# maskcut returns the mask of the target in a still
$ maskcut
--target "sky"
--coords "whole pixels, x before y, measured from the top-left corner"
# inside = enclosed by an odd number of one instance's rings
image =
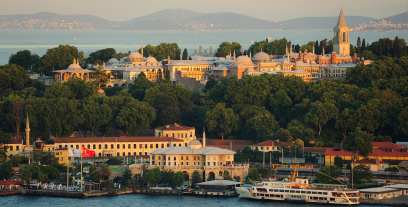
[[[113,21],[124,21],[143,16],[166,9],[176,9],[180,8],[203,13],[220,12],[232,12],[255,17],[260,19],[269,20],[285,20],[309,16],[319,17],[334,16],[338,16],[341,6],[346,16],[350,15],[371,17],[376,18],[383,18],[408,11],[408,0],[301,0],[201,0],[0,0],[0,15],[17,14],[29,14],[46,11],[61,14],[89,14]]]

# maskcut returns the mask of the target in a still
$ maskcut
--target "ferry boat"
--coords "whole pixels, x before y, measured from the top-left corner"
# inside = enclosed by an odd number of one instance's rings
[[[296,178],[296,167],[292,178],[288,181],[272,181],[262,182],[249,187],[236,187],[236,190],[240,198],[250,199],[293,202],[310,203],[332,204],[343,205],[359,205],[359,191],[339,187],[342,185],[315,184],[309,186],[308,179]]]

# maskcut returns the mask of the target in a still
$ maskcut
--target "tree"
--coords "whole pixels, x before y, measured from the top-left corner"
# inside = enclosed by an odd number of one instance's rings
[[[361,54],[361,42],[360,37],[358,37],[357,42],[357,51],[355,51],[359,54]]]
[[[91,73],[92,78],[94,78],[97,85],[99,87],[103,85],[108,83],[110,78],[106,72],[105,70],[101,70],[104,68],[101,66],[100,66],[96,68],[91,68],[94,72]],[[106,88],[106,85],[105,86]]]
[[[168,70],[166,70],[166,74],[165,78],[166,80],[170,80],[170,71]]]
[[[352,169],[353,173],[353,178],[354,182],[358,184],[365,183],[370,183],[372,179],[373,174],[372,173],[369,167],[361,164],[356,166]]]
[[[156,113],[153,107],[148,104],[149,103],[144,102],[140,102],[137,100],[133,100],[125,105],[120,111],[117,117],[116,116],[116,121],[119,126],[123,126],[126,130],[126,134],[129,136],[137,136],[137,132],[141,129],[150,125],[154,121],[156,117]]]
[[[37,165],[26,165],[19,169],[20,179],[24,181],[28,184],[30,184],[32,180],[36,180],[39,182],[40,182],[44,179],[44,175],[41,171],[39,166]]]
[[[281,128],[279,129],[275,132],[273,139],[278,140],[282,142],[286,142],[289,146],[291,146],[293,141],[293,138],[289,130]]]
[[[25,102],[22,100],[15,100],[10,103],[11,107],[11,114],[13,118],[14,123],[13,127],[14,127],[16,133],[16,137],[19,138],[21,122],[23,118],[24,114],[24,106]]]
[[[329,165],[321,168],[316,175],[316,178],[317,182],[321,183],[330,184],[338,184],[338,181],[334,180],[341,175],[341,168],[335,165]]]
[[[122,175],[122,182],[123,182],[125,186],[129,187],[132,182],[132,177],[133,177],[132,173],[130,169],[125,169],[125,170]]]
[[[235,53],[237,57],[241,55],[240,49],[241,51],[241,46],[239,43],[235,42],[230,43],[228,42],[224,42],[220,44],[218,50],[217,48],[217,53],[214,55],[217,57],[225,57],[231,53],[231,55],[233,55],[235,49]]]
[[[104,182],[104,186],[108,192],[110,190],[114,187],[114,181],[113,181],[110,179],[109,179]]]
[[[111,173],[110,169],[108,165],[109,164],[104,163],[101,167],[97,172],[98,177],[102,179],[108,179],[110,177]]]
[[[97,165],[93,164],[90,166],[89,173],[92,173],[96,171],[96,166]]]
[[[232,176],[230,175],[229,171],[225,170],[224,169],[223,176],[224,180],[233,180]]]
[[[334,159],[334,165],[339,167],[340,169],[343,168],[343,161],[342,157],[336,156]]]
[[[191,185],[192,187],[196,187],[196,183],[201,183],[203,180],[201,173],[198,171],[194,171],[192,175],[191,181]]]
[[[39,72],[40,64],[40,59],[38,55],[36,54],[32,54],[30,50],[21,50],[23,51],[19,51],[15,54],[12,54],[9,59],[9,64],[14,64],[23,67],[26,71],[31,70]]]
[[[301,123],[298,120],[294,119],[288,125],[287,129],[289,130],[290,134],[295,140],[300,139],[304,141],[306,143],[308,143],[313,140],[315,136],[315,132],[311,129],[306,127]]]
[[[17,65],[11,64],[7,64],[9,65],[0,65],[0,81],[0,91],[2,92],[7,89],[19,90],[24,88],[30,83],[30,79],[28,75],[28,72],[23,68]]]
[[[158,168],[154,168],[150,170],[146,172],[147,173],[143,176],[145,176],[147,181],[150,183],[150,186],[156,186],[161,180],[162,179],[160,169]]]
[[[179,171],[175,173],[172,181],[172,186],[176,187],[181,186],[184,182],[185,181],[184,174],[180,171]]]
[[[107,62],[112,58],[117,58],[117,54],[115,49],[111,48],[107,48],[105,49],[99,50],[92,53],[89,56],[86,60],[87,63],[90,64],[103,64],[103,62]]]
[[[248,179],[250,179],[252,181],[259,181],[261,180],[258,170],[256,168],[252,168],[248,175]]]
[[[11,174],[13,171],[12,166],[13,168],[12,163],[12,161],[10,160],[6,161],[2,161],[4,162],[0,164],[0,179],[3,180],[9,179]],[[21,177],[20,178],[23,180]]]
[[[168,107],[163,110],[160,115],[161,117],[161,121],[162,125],[167,125],[176,123],[180,121],[180,109],[176,106],[172,106],[174,107]]]
[[[316,125],[319,129],[319,137],[321,134],[322,128],[329,120],[336,119],[338,114],[338,109],[333,103],[329,102],[321,103],[323,102],[317,101],[313,103],[312,102],[310,111],[306,114],[305,119],[306,122]]]
[[[162,173],[162,181],[161,181],[165,186],[169,185],[173,185],[173,183],[172,183],[174,178],[175,172],[170,169],[166,170],[164,170],[160,173]]]
[[[258,115],[246,121],[246,127],[248,131],[248,133],[255,135],[254,137],[256,137],[262,141],[266,141],[264,140],[269,139],[273,136],[273,131],[278,128],[278,123],[275,119],[274,116],[268,113],[266,113],[262,115]]]
[[[370,153],[372,153],[373,148],[372,144],[373,140],[372,136],[368,135],[359,128],[356,128],[354,132],[350,132],[348,136],[344,137],[342,144],[342,147],[344,150],[353,152],[353,155],[357,153],[361,156],[363,157],[367,157]]]
[[[41,57],[40,61],[41,61],[43,69],[43,72],[47,75],[51,75],[51,71],[65,69],[71,64],[73,60],[78,58],[83,68],[84,63],[83,52],[79,52],[77,48],[73,46],[65,45],[59,45],[59,47],[48,49],[45,55]]]
[[[109,165],[120,165],[120,160],[116,157],[110,157],[106,163]]]
[[[224,138],[224,134],[227,135],[236,130],[237,129],[238,115],[234,114],[233,110],[225,108],[225,104],[224,103],[220,103],[216,105],[214,109],[207,111],[206,116],[205,122],[210,132],[216,132],[217,134],[221,134],[222,138],[223,140]]]
[[[186,48],[185,48],[182,55],[182,60],[188,60],[188,52]]]

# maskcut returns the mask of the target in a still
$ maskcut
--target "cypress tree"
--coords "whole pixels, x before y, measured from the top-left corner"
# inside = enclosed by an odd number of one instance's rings
[[[188,60],[188,52],[186,48],[185,48],[183,52],[182,59],[183,60]]]
[[[399,41],[398,36],[396,36],[394,41],[393,52],[393,57],[401,57],[401,53],[399,45]]]
[[[366,45],[364,37],[362,43],[362,47],[361,51],[367,50],[366,49]]]
[[[319,43],[316,39],[315,48],[315,54],[320,54]]]
[[[166,72],[166,77],[165,75],[166,80],[170,80],[170,71],[168,69]]]
[[[379,43],[378,52],[378,56],[382,56],[382,41],[380,38]]]
[[[361,54],[361,42],[360,37],[358,37],[357,44],[357,48],[356,52],[359,54]]]
[[[378,53],[376,52],[378,52],[376,43],[374,41],[370,47],[371,50],[373,54],[378,55]]]

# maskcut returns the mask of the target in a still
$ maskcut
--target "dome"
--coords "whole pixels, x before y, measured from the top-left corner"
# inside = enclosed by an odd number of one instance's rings
[[[70,65],[69,66],[67,69],[68,70],[82,70],[82,68],[79,64],[75,63],[74,63]]]
[[[154,57],[150,56],[145,60],[147,63],[157,63],[158,62]]]
[[[135,51],[133,52],[129,55],[128,61],[129,59],[129,62],[142,62],[143,60],[143,59],[142,55],[138,52]]]
[[[252,59],[252,60],[257,61],[268,61],[270,60],[270,56],[266,53],[264,52],[260,52],[256,54],[255,55]]]
[[[119,62],[116,58],[112,58],[107,62],[110,63],[114,63]]]
[[[235,64],[251,64],[253,63],[251,59],[247,56],[241,55],[243,56],[239,56],[236,60]]]
[[[201,142],[195,139],[195,140],[190,141],[188,145],[189,148],[192,149],[198,149],[202,148],[202,146]]]

